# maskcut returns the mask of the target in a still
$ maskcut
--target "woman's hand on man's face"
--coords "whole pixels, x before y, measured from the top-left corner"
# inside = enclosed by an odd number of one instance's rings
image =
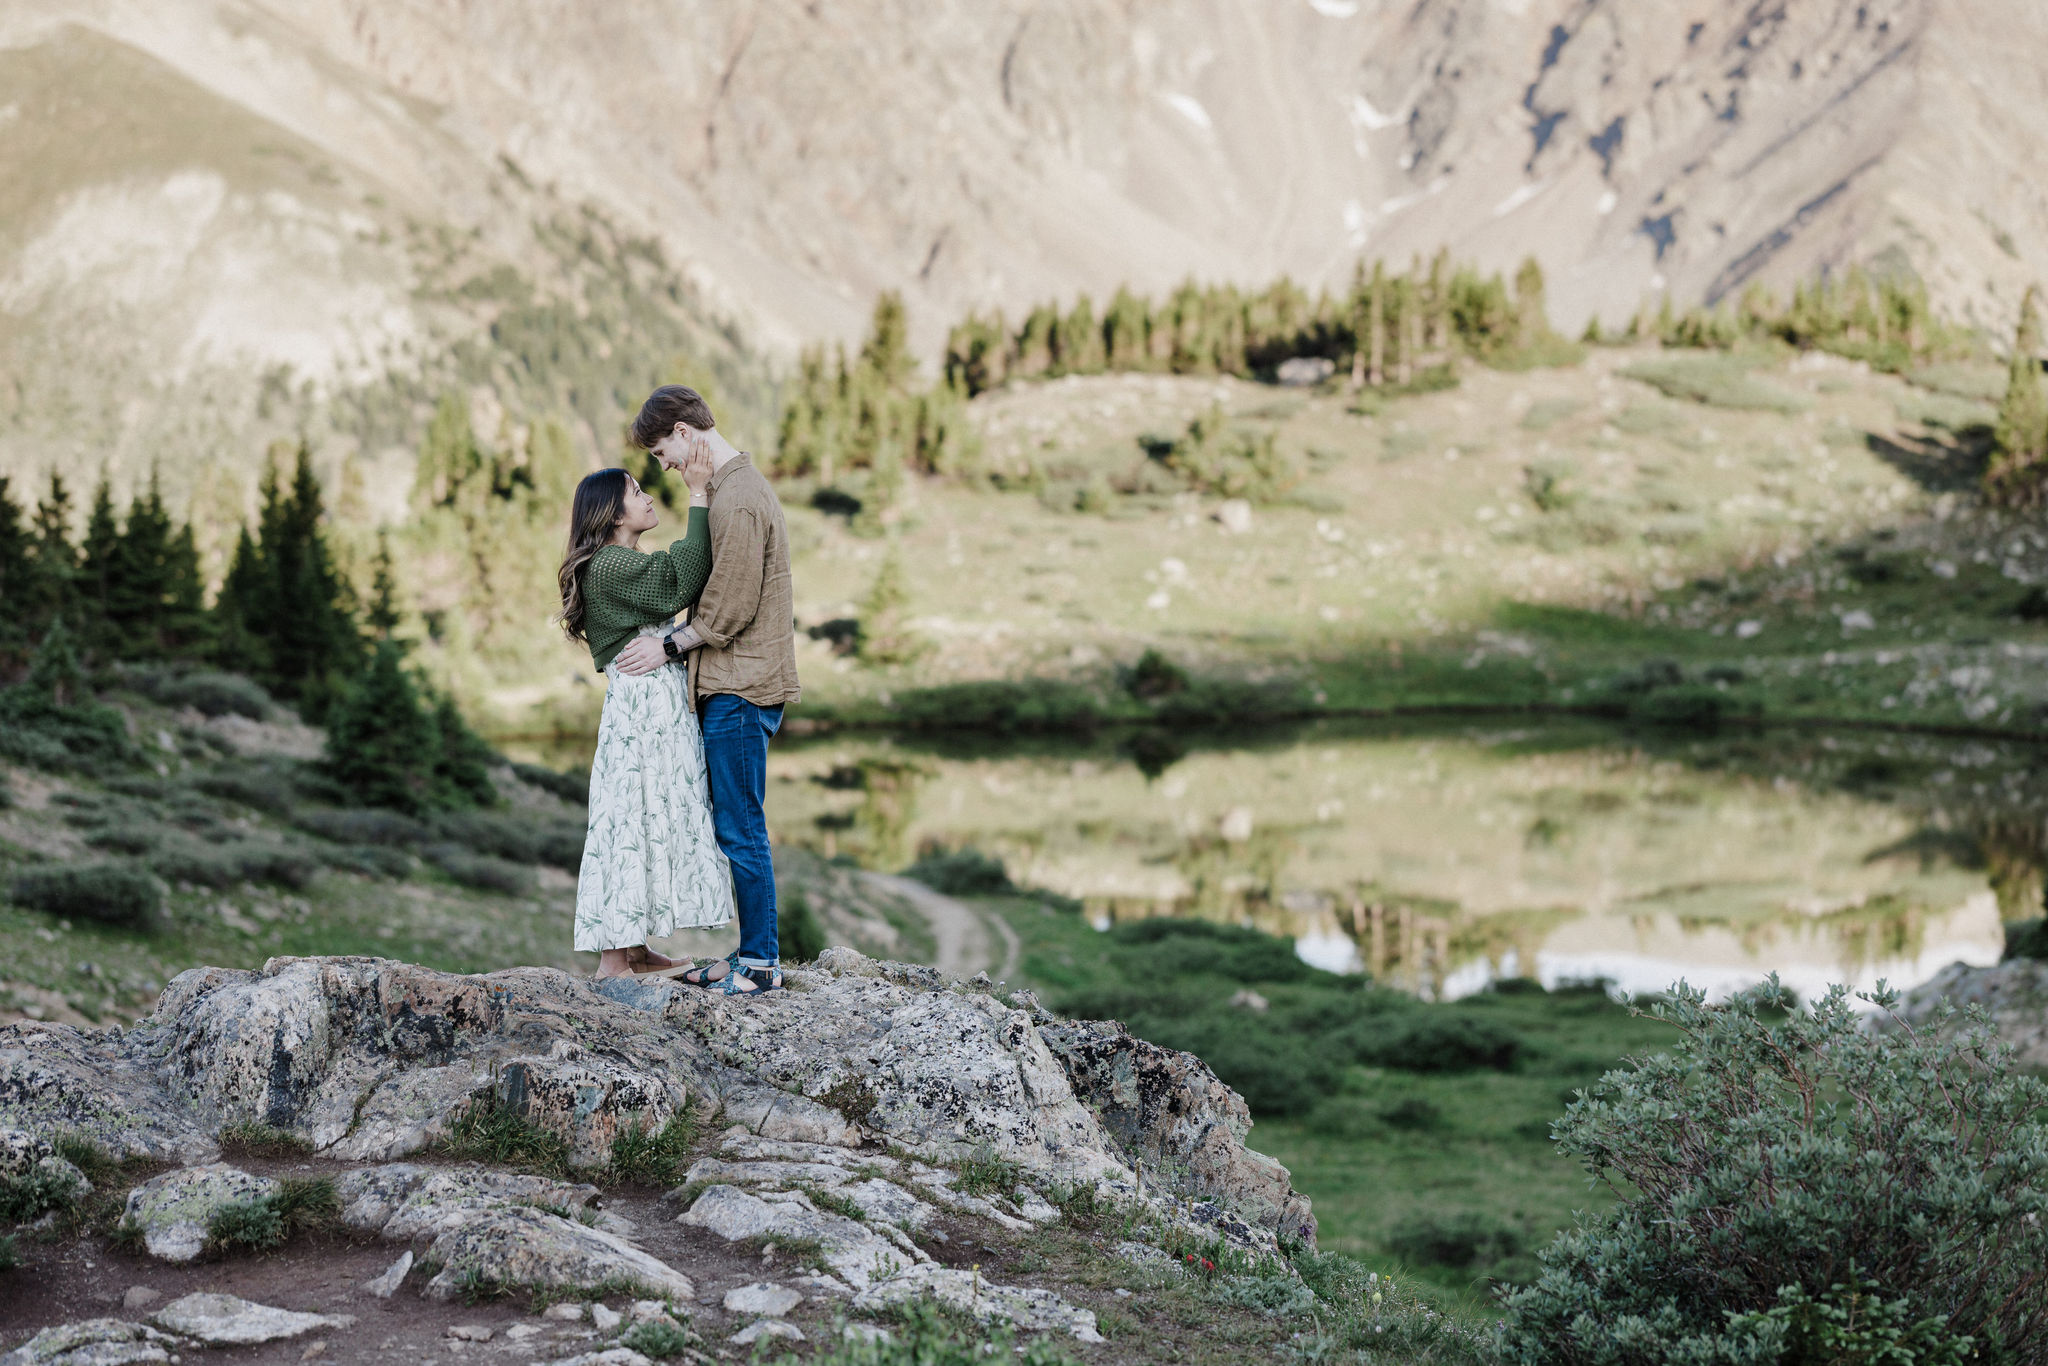
[[[681,466],[681,472],[686,484],[693,496],[703,495],[713,472],[713,459],[709,441],[702,433],[692,432],[687,436],[686,455]]]

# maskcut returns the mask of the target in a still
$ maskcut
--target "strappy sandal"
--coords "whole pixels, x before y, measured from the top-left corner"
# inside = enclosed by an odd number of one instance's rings
[[[736,967],[723,978],[721,988],[723,994],[730,996],[751,996],[784,989],[783,976],[779,967],[759,968],[740,968]],[[737,985],[739,979],[745,979],[750,985],[744,988]]]
[[[682,973],[678,979],[686,984],[715,990],[723,982],[728,980],[738,967],[739,952],[737,948],[723,958],[701,964]]]

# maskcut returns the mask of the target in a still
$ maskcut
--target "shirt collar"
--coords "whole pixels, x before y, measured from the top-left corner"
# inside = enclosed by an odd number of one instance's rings
[[[751,467],[752,462],[749,453],[742,451],[712,474],[706,486],[707,494],[714,494],[730,473],[743,466]]]

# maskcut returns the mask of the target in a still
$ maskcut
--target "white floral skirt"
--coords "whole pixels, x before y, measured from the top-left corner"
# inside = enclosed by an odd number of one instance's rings
[[[721,925],[733,919],[735,902],[729,865],[715,838],[700,729],[688,696],[686,670],[676,663],[639,677],[621,675],[614,666],[606,668],[608,682],[591,776],[588,827],[577,890],[573,945],[578,952],[633,947],[681,929]]]

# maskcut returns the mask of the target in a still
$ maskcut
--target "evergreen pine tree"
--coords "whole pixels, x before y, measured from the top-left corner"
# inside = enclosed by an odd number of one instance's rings
[[[251,623],[262,623],[266,573],[259,546],[245,526],[239,531],[237,543],[212,613],[212,656],[222,668],[263,679],[274,678],[267,641]]]
[[[433,805],[440,749],[438,729],[434,716],[423,708],[418,689],[403,664],[403,655],[397,643],[386,641],[375,646],[365,667],[337,698],[328,713],[325,767],[355,802],[419,814]]]
[[[304,718],[318,724],[340,685],[361,666],[363,651],[353,615],[353,592],[334,566],[324,534],[322,494],[306,446],[300,446],[289,492],[281,486],[276,462],[266,474],[256,544],[239,544],[222,596],[222,648],[246,650],[250,658],[236,667],[254,671],[273,692],[295,702]],[[249,650],[250,643],[261,641],[261,650]],[[230,609],[238,620],[227,622]]]
[[[2048,401],[2042,390],[2039,356],[2041,344],[2038,288],[2030,287],[2023,299],[2008,368],[2008,382],[1995,427],[1995,450],[1985,475],[1986,491],[1997,501],[2014,507],[2032,506],[2041,502],[2048,480]]]
[[[160,633],[166,596],[172,528],[162,501],[158,481],[154,471],[147,492],[130,503],[125,527],[107,557],[100,583],[105,626],[109,645],[123,658],[160,658],[166,653]]]
[[[52,471],[47,492],[38,504],[34,519],[33,553],[36,564],[36,582],[42,597],[36,604],[38,626],[48,622],[71,607],[76,588],[78,557],[70,538],[70,495],[59,475]]]
[[[434,757],[432,787],[433,804],[446,808],[494,805],[498,797],[490,778],[490,768],[498,759],[488,745],[468,726],[454,700],[444,694],[436,699],[431,716],[434,735]]]
[[[473,432],[469,403],[465,397],[450,392],[441,396],[424,436],[414,484],[414,500],[431,507],[451,504],[464,486],[485,469],[487,462]]]
[[[121,530],[114,510],[109,482],[103,477],[96,489],[88,520],[77,581],[77,615],[81,618],[79,634],[86,649],[93,650],[109,642],[110,624],[107,613],[109,588],[116,575],[115,567],[121,554]]]
[[[389,549],[388,536],[380,531],[375,564],[371,603],[366,616],[366,623],[377,641],[389,640],[402,619],[396,601],[396,588]]]
[[[211,620],[205,608],[205,584],[193,530],[189,522],[179,526],[167,545],[163,565],[162,593],[157,634],[163,652],[171,657],[196,658],[209,655],[212,645]]]
[[[1129,371],[1147,368],[1149,349],[1150,308],[1147,300],[1120,286],[1105,312],[1103,328],[1107,367],[1115,371]]]
[[[878,298],[873,312],[869,334],[860,352],[859,363],[878,379],[885,390],[899,391],[905,388],[915,373],[916,363],[908,348],[906,312],[901,296],[896,291],[883,291]]]
[[[0,669],[14,665],[29,642],[34,625],[33,605],[42,597],[26,510],[14,499],[9,478],[0,475],[0,602],[7,603],[7,610],[0,613]]]
[[[1514,282],[1516,313],[1516,344],[1527,347],[1546,337],[1550,331],[1546,303],[1544,274],[1537,260],[1531,255],[1525,259],[1517,271]]]

